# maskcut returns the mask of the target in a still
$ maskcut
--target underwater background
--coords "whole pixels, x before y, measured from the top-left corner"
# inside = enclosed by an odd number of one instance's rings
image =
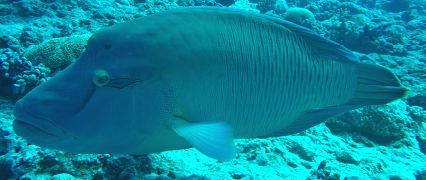
[[[12,179],[33,180],[39,179],[64,180],[81,179],[85,180],[122,179],[154,179],[158,180],[177,179],[195,180],[214,179],[355,179],[426,180],[426,12],[425,8],[426,0],[243,0],[99,0],[95,1],[85,0],[0,0],[0,180]],[[89,36],[101,28],[170,9],[185,6],[224,6],[258,12],[292,21],[315,31],[323,36],[339,43],[353,51],[362,61],[375,63],[388,67],[400,78],[403,85],[411,90],[408,97],[382,106],[369,106],[348,112],[303,132],[289,136],[263,139],[235,139],[238,152],[237,157],[229,162],[221,162],[203,155],[193,148],[138,156],[102,154],[95,155],[71,154],[55,150],[41,148],[30,144],[12,132],[13,103],[39,84],[43,83],[77,59],[84,50]]]

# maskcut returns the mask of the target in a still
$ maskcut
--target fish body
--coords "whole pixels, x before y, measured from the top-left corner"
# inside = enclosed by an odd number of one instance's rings
[[[62,150],[73,153],[143,154],[193,147],[210,157],[225,161],[235,157],[236,151],[233,139],[242,138],[271,137],[293,134],[310,128],[338,114],[367,105],[385,104],[404,96],[407,91],[392,72],[378,65],[363,63],[346,48],[322,37],[307,29],[289,22],[264,15],[225,8],[194,7],[170,10],[101,29],[90,38],[86,50],[78,60],[50,80],[30,92],[22,99],[17,102],[14,111],[16,118],[14,125],[15,132],[34,144],[44,147]]]

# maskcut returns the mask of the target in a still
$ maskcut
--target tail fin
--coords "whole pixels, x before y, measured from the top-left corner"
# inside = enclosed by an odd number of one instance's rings
[[[371,105],[378,105],[385,104],[406,96],[409,90],[401,85],[400,81],[395,74],[388,69],[382,66],[377,65],[363,62],[356,62],[358,69],[358,83],[356,91],[353,99],[345,105],[354,105],[358,104]]]

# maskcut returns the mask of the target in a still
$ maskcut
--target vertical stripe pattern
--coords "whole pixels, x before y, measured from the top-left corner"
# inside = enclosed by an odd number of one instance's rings
[[[222,48],[218,55],[222,62],[226,67],[226,78],[224,84],[231,82],[230,86],[223,86],[219,93],[226,94],[227,116],[235,120],[234,124],[240,127],[241,132],[235,132],[245,137],[251,136],[242,132],[256,135],[268,133],[281,129],[290,123],[305,110],[341,105],[349,101],[355,89],[356,71],[352,64],[324,59],[320,55],[316,55],[308,43],[284,27],[262,19],[243,15],[235,15],[231,18],[218,14],[215,26],[220,27],[217,41],[217,45]]]

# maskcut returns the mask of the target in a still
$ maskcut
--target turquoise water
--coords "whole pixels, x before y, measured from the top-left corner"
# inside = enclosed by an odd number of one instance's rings
[[[426,52],[426,18],[425,1],[396,0],[300,1],[265,0],[255,1],[231,1],[227,0],[209,1],[153,1],[125,0],[83,1],[49,0],[36,1],[30,0],[0,0],[0,93],[1,99],[0,124],[0,179],[193,179],[414,179],[419,180],[426,179],[426,96],[425,92]],[[14,103],[32,89],[48,80],[77,59],[81,54],[90,35],[102,28],[177,7],[194,6],[224,6],[262,13],[295,22],[347,47],[361,60],[386,66],[400,78],[402,84],[411,90],[407,97],[385,105],[364,107],[338,116],[310,129],[290,136],[262,139],[236,139],[237,155],[232,161],[221,162],[206,156],[193,148],[144,155],[82,154],[74,154],[43,148],[33,145],[14,133],[12,126]],[[294,8],[304,8],[308,10],[294,11]]]

